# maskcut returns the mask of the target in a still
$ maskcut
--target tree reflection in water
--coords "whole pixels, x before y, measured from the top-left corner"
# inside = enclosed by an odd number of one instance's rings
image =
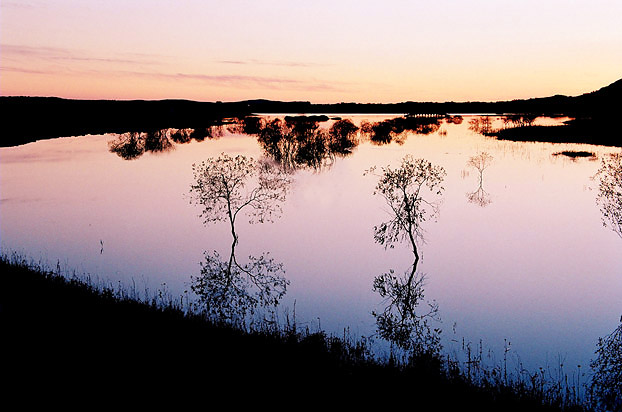
[[[219,121],[211,125],[195,128],[190,128],[174,129],[170,128],[156,129],[145,132],[138,132],[134,131],[118,134],[115,139],[108,142],[109,151],[116,154],[124,160],[134,160],[146,153],[158,153],[165,152],[175,149],[174,144],[186,144],[193,140],[198,141],[202,141],[207,138],[211,139],[220,137],[224,134],[223,125],[223,121]]]
[[[596,175],[599,181],[597,201],[603,216],[603,225],[608,226],[622,238],[622,153],[614,153],[603,159],[600,167]]]
[[[136,159],[143,155],[145,151],[144,142],[144,134],[140,132],[130,132],[126,133],[120,134],[115,139],[108,142],[109,151],[116,154],[123,159],[128,160]]]
[[[622,317],[620,317],[620,324],[611,334],[603,338],[599,338],[596,353],[597,357],[591,363],[593,374],[589,391],[594,405],[598,410],[615,411],[622,411]],[[597,202],[602,213],[602,221],[604,226],[609,226],[618,236],[622,237],[622,153],[613,153],[602,159],[601,165],[595,177],[599,179]]]
[[[344,156],[352,153],[359,143],[357,136],[359,129],[350,119],[339,119],[333,123],[328,132],[329,139],[329,149],[333,152]]]
[[[241,155],[232,157],[223,153],[220,157],[209,159],[193,166],[194,180],[190,190],[191,202],[202,207],[201,216],[205,225],[226,220],[229,224],[232,237],[231,251],[228,260],[222,260],[218,252],[209,253],[205,252],[205,261],[201,263],[201,276],[193,278],[192,287],[207,314],[217,319],[238,322],[242,322],[248,314],[253,314],[258,307],[276,307],[283,296],[289,283],[285,278],[282,264],[276,262],[265,253],[258,257],[249,256],[249,262],[241,265],[236,258],[235,250],[238,243],[236,224],[239,214],[244,210],[249,217],[249,223],[271,221],[281,214],[280,204],[285,200],[291,181],[287,174],[267,160],[256,161]]]
[[[324,116],[288,116],[283,119],[264,120],[252,117],[241,119],[239,130],[246,132],[252,132],[256,135],[265,155],[279,163],[284,170],[291,171],[302,169],[308,169],[319,171],[330,167],[337,156],[343,157],[349,155],[358,144],[357,136],[358,128],[349,119],[337,120],[328,130],[320,127],[320,123],[329,119]]]
[[[473,192],[467,193],[467,200],[471,203],[484,207],[491,203],[490,194],[483,189],[483,171],[489,166],[493,159],[493,157],[486,152],[482,152],[477,155],[470,157],[467,163],[467,166],[475,169],[479,173],[478,188]]]
[[[469,120],[469,129],[476,133],[485,135],[489,134],[493,132],[493,124],[492,120],[490,116],[476,116]]]
[[[446,175],[444,168],[433,165],[425,159],[414,159],[409,155],[404,157],[399,168],[383,167],[377,175],[375,167],[365,172],[380,177],[373,194],[383,197],[389,207],[390,219],[374,227],[374,238],[377,243],[392,248],[396,242],[407,241],[415,258],[409,269],[400,277],[392,270],[374,279],[373,288],[387,303],[381,312],[371,312],[376,319],[377,331],[381,337],[414,355],[435,354],[440,353],[440,329],[432,328],[431,321],[438,320],[438,306],[433,302],[426,302],[428,307],[422,311],[420,307],[423,302],[425,276],[416,270],[420,257],[417,244],[423,241],[423,223],[437,214],[439,203],[430,198],[438,198],[443,191],[442,183]]]
[[[596,354],[597,358],[591,362],[591,366],[594,372],[589,390],[593,401],[598,410],[615,411],[622,411],[622,316],[620,320],[621,323],[612,333],[604,338],[599,338]]]
[[[266,156],[276,161],[286,170],[308,169],[320,171],[330,167],[337,157],[350,156],[363,138],[378,146],[394,142],[402,145],[410,133],[421,134],[428,134],[439,131],[441,123],[444,119],[449,123],[459,123],[463,119],[459,116],[404,116],[371,123],[363,120],[360,128],[349,119],[336,119],[329,128],[320,127],[321,123],[330,119],[325,115],[315,116],[286,116],[282,118],[268,119],[257,116],[248,116],[241,118],[215,120],[204,126],[194,128],[166,129],[157,129],[146,132],[129,132],[116,135],[116,139],[109,142],[109,151],[126,160],[133,160],[148,152],[156,153],[172,150],[176,144],[184,144],[195,141],[218,138],[224,135],[225,127],[229,132],[256,136]]]
[[[426,135],[438,131],[444,116],[422,116],[408,115],[410,116],[399,117],[371,123],[365,121],[361,123],[361,131],[363,135],[367,137],[372,144],[381,145],[387,144],[394,142],[401,145],[405,142],[408,136],[408,132],[417,134]]]

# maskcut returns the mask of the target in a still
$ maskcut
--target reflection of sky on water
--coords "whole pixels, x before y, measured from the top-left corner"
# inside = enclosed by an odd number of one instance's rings
[[[574,145],[502,142],[472,133],[466,115],[463,124],[443,124],[441,129],[448,134],[410,135],[402,144],[376,145],[361,143],[350,157],[337,158],[331,167],[322,171],[298,170],[281,218],[274,223],[249,225],[239,219],[239,257],[266,251],[283,264],[290,283],[284,303],[300,324],[321,327],[339,334],[348,326],[353,334],[370,334],[374,325],[370,313],[380,302],[371,289],[373,277],[390,269],[402,273],[413,260],[407,247],[386,250],[374,243],[372,226],[386,219],[382,201],[372,195],[375,179],[362,173],[372,165],[396,164],[407,153],[443,166],[448,171],[438,222],[425,222],[426,242],[421,248],[420,270],[427,274],[426,298],[439,302],[445,338],[453,338],[452,325],[456,322],[456,337],[493,346],[499,359],[505,337],[527,365],[556,364],[558,354],[566,357],[567,364],[586,363],[592,357],[597,337],[611,332],[619,318],[622,289],[622,241],[609,229],[602,226],[593,177],[600,163],[587,158],[575,159],[552,155],[563,150],[589,150],[600,156],[620,149]],[[198,210],[186,198],[192,178],[191,164],[223,152],[262,156],[254,137],[226,134],[218,139],[179,145],[165,154],[147,153],[137,160],[125,161],[107,151],[111,135],[48,140],[13,148],[0,148],[1,246],[56,265],[57,258],[66,267],[130,285],[133,277],[138,288],[156,288],[165,282],[174,294],[182,293],[190,276],[197,274],[204,249],[226,253],[231,237],[225,224],[202,226]],[[479,175],[465,165],[470,157],[485,150],[495,158],[483,174],[483,186],[492,201],[484,209],[468,202],[465,194],[477,188]],[[386,118],[382,116],[352,116],[355,122]]]

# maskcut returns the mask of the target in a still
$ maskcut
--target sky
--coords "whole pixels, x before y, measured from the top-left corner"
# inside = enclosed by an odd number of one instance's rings
[[[0,94],[4,96],[52,96],[81,99],[185,99],[201,101],[237,101],[250,99],[299,100],[315,103],[360,102],[392,103],[407,101],[494,101],[565,94],[573,96],[598,89],[622,78],[622,0],[440,0],[430,1],[270,0],[134,0],[0,0]]]

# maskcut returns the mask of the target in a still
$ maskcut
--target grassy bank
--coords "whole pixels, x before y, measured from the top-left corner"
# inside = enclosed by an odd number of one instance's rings
[[[214,400],[238,401],[253,393],[258,405],[274,399],[282,406],[285,400],[343,402],[347,405],[402,405],[404,401],[416,409],[539,410],[563,410],[560,404],[543,405],[544,395],[533,388],[519,385],[476,385],[456,370],[448,371],[439,359],[420,357],[408,365],[398,365],[375,358],[367,349],[365,342],[328,336],[324,333],[299,330],[292,324],[277,327],[269,325],[251,330],[210,322],[196,312],[189,312],[173,299],[138,299],[130,293],[94,285],[88,278],[68,278],[19,258],[2,256],[0,263],[0,314],[4,345],[4,372],[16,387],[30,388],[35,392],[42,388],[64,388],[70,392],[86,388],[110,394],[145,393],[159,396],[177,389],[188,395]],[[566,410],[582,410],[567,404]]]

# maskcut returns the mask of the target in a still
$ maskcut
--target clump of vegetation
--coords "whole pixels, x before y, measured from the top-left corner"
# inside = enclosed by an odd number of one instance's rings
[[[319,116],[286,116],[283,120],[278,118],[270,120],[263,120],[254,125],[253,134],[257,135],[258,142],[263,149],[265,155],[279,163],[285,169],[291,171],[299,169],[310,169],[318,171],[331,166],[336,157],[344,157],[350,155],[359,143],[357,137],[359,128],[349,119],[337,119],[328,129],[320,127],[320,122],[325,121]]]
[[[596,158],[596,156],[593,152],[583,151],[577,151],[565,150],[567,151],[563,151],[552,154],[555,156],[564,156],[569,157],[574,159],[577,158]]]
[[[370,142],[378,145],[382,145],[394,142],[402,144],[406,141],[408,131],[416,134],[427,135],[433,133],[439,130],[443,117],[439,116],[404,116],[371,123],[366,121],[362,122],[361,127],[361,131],[363,135],[368,137]]]

